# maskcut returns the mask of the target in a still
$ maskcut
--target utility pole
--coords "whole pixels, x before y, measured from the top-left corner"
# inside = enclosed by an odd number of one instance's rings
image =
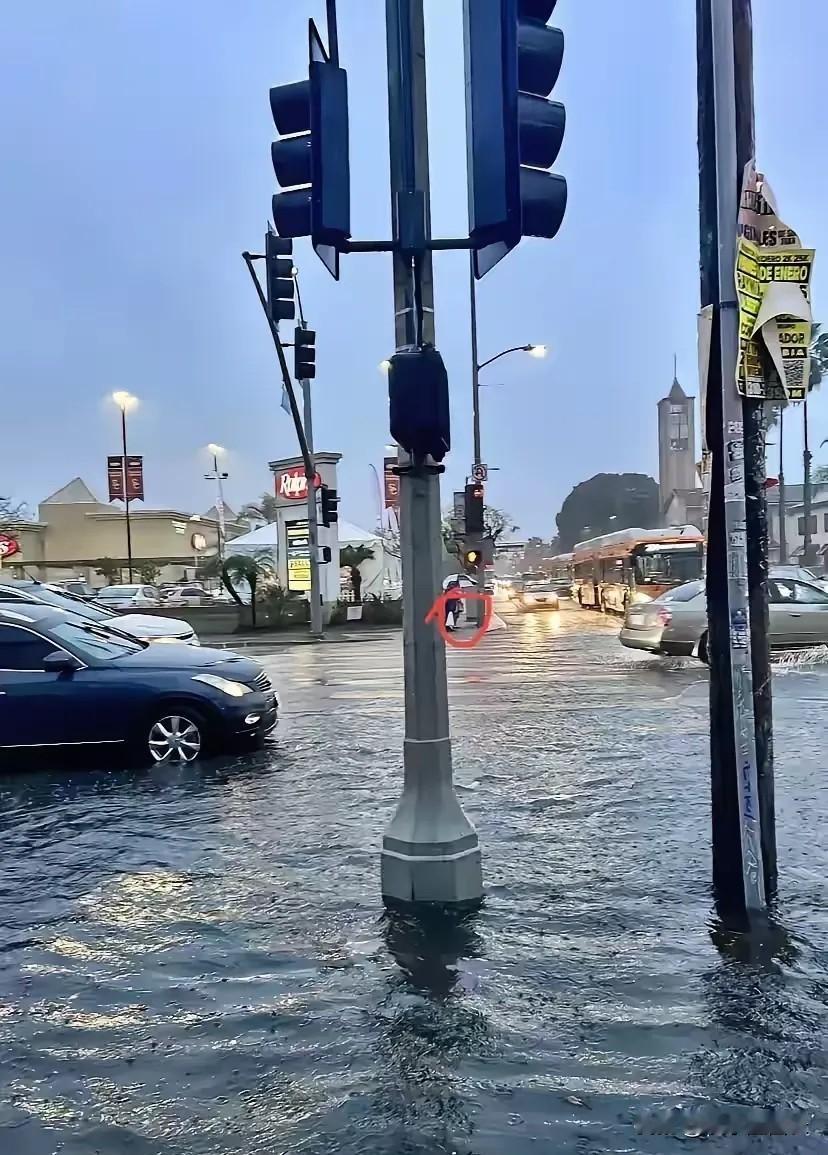
[[[701,306],[714,305],[712,342],[706,401],[707,444],[712,458],[706,581],[709,625],[707,649],[710,670],[711,765],[713,876],[718,908],[726,914],[760,914],[766,910],[766,884],[760,825],[748,576],[748,522],[746,512],[745,412],[735,384],[739,339],[739,318],[735,279],[736,248],[741,174],[737,159],[737,70],[734,33],[734,2],[749,13],[749,0],[696,0],[699,119]]]
[[[786,565],[788,560],[786,520],[786,498],[784,468],[784,454],[783,450],[784,444],[784,406],[780,404],[778,425],[779,429],[779,458],[778,481],[778,506],[779,528],[779,565]]]
[[[301,344],[302,336],[310,333],[306,324],[297,271],[293,272],[299,316],[299,325],[295,332],[294,363],[302,392],[303,404],[303,424],[308,455],[314,469],[314,479],[308,479],[307,491],[308,535],[310,555],[310,632],[312,637],[323,638],[323,624],[317,502],[313,432],[311,379],[306,374],[315,372],[315,332],[312,333],[313,343],[308,345]],[[328,1],[328,23],[332,49],[338,51],[335,4]],[[300,375],[301,366],[306,366],[306,372]]]
[[[476,281],[474,273],[474,253],[470,250],[469,261],[470,287],[470,317],[471,339],[472,371],[473,434],[473,443],[474,465],[482,464],[481,447],[479,366],[476,297]]]
[[[216,480],[217,492],[217,500],[216,504],[218,527],[218,537],[217,550],[219,561],[224,562],[226,550],[226,521],[222,482],[228,478],[228,473],[220,471],[218,457],[220,452],[224,452],[220,446],[211,443],[208,447],[213,456],[213,472],[204,475],[206,480]]]
[[[765,408],[762,400],[743,397],[747,578],[749,606],[750,642],[758,797],[765,893],[768,900],[775,895],[777,884],[777,857],[775,831],[773,715],[769,633],[768,576],[769,545],[766,478]],[[732,0],[736,144],[736,159],[740,198],[743,174],[747,165],[755,159],[755,134],[753,69],[752,0]]]
[[[804,523],[802,564],[807,567],[819,564],[812,542],[811,522],[812,512],[812,455],[809,444],[808,403],[808,397],[807,392],[803,404],[803,507]]]
[[[420,903],[474,905],[482,900],[481,858],[477,834],[462,809],[453,785],[445,648],[440,632],[425,622],[440,587],[441,525],[439,474],[442,469],[427,458],[420,460],[399,450],[405,701],[404,786],[400,803],[383,839],[381,878],[383,900],[389,905]],[[423,0],[386,0],[391,192],[395,250],[393,260],[396,347],[399,352],[421,350],[434,342],[434,321],[430,213]]]
[[[323,637],[322,599],[320,573],[317,503],[317,488],[310,480],[307,487],[308,536],[310,551],[310,632],[313,637],[319,638]],[[311,461],[315,467],[313,435],[311,385],[310,379],[300,379],[303,401],[303,420],[306,442]]]

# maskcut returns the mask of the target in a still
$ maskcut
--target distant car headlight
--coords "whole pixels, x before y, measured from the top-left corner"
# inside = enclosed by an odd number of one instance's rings
[[[241,683],[221,677],[221,676],[206,673],[193,676],[193,680],[197,681],[210,686],[230,696],[239,698],[248,694],[252,693],[251,688]]]

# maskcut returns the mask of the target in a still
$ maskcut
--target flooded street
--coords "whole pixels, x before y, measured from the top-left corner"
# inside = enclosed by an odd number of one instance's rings
[[[774,678],[780,899],[767,944],[748,961],[715,923],[710,891],[707,678],[699,663],[653,660],[621,649],[615,621],[570,609],[516,619],[476,649],[449,654],[456,783],[484,851],[485,907],[463,922],[418,925],[384,916],[379,897],[379,845],[401,787],[402,683],[400,635],[326,646],[279,646],[263,660],[283,699],[284,716],[273,744],[257,755],[153,770],[51,769],[0,778],[0,1086],[0,1150],[15,1155],[307,1155],[663,1151],[685,1149],[680,1126],[657,1135],[659,1112],[674,1107],[713,1114],[730,1104],[733,1131],[745,1131],[749,1107],[804,1109],[828,1120],[828,847],[823,818],[828,808],[825,742],[828,667],[779,668]],[[761,1139],[762,1151],[825,1151],[824,1137]],[[715,1149],[742,1152],[754,1139],[718,1138]]]

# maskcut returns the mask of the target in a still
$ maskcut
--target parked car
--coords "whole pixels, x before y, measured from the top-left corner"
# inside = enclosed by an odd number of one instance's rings
[[[96,591],[88,582],[83,579],[65,579],[52,584],[77,597],[87,600],[93,599],[96,595]]]
[[[136,609],[140,607],[158,607],[161,603],[160,591],[155,586],[135,584],[137,585],[111,585],[100,590],[97,595],[97,600],[108,608],[115,610],[121,610]]]
[[[0,583],[0,604],[10,603],[8,608],[14,608],[13,603],[41,603],[65,610],[147,642],[179,642],[192,645],[200,644],[196,633],[187,621],[146,614],[120,614],[100,603],[77,596],[54,584],[20,580]]]
[[[526,583],[518,599],[518,606],[525,611],[548,610],[559,610],[559,599],[553,583],[548,581],[535,581]]]
[[[111,746],[151,763],[190,763],[201,755],[237,745],[254,746],[277,724],[279,702],[266,674],[258,662],[227,652],[182,645],[152,646],[71,613],[40,604],[28,604],[12,610],[0,605],[0,751],[37,747]]]
[[[631,604],[627,609],[620,639],[624,646],[660,654],[679,656],[697,655],[702,661],[707,661],[708,626],[704,581],[698,580],[672,589],[651,602]],[[785,577],[771,577],[768,583],[769,605],[769,638],[771,647],[777,649],[791,649],[828,644],[828,592],[816,585]]]
[[[196,606],[216,604],[219,600],[216,595],[197,585],[186,585],[169,588],[162,594],[162,604],[167,605],[192,605]]]

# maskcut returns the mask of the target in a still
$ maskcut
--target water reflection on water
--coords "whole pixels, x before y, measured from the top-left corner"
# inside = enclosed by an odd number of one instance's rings
[[[288,715],[273,748],[253,758],[139,772],[55,769],[0,779],[0,1107],[1,1151],[21,1155],[180,1155],[472,1153],[679,1151],[690,1136],[828,1113],[826,842],[818,817],[828,803],[824,758],[812,735],[824,716],[825,673],[791,669],[775,680],[781,902],[764,935],[747,939],[717,922],[710,906],[704,673],[696,666],[659,664],[621,652],[603,621],[584,627],[563,610],[553,630],[527,625],[525,635],[491,638],[485,663],[475,654],[452,655],[450,671],[458,784],[486,851],[487,904],[475,915],[421,919],[381,913],[376,849],[399,788],[399,653],[396,641],[279,654],[270,667],[283,688]],[[769,1137],[762,1151],[825,1150],[825,1137]],[[717,1138],[717,1150],[746,1151],[747,1138]]]

